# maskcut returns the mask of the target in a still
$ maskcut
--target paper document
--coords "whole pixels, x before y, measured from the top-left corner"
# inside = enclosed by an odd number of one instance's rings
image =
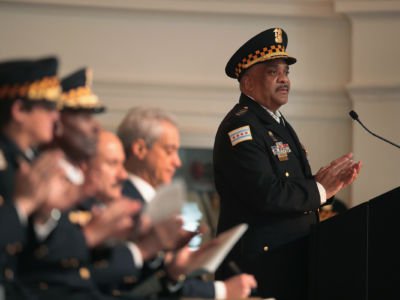
[[[211,244],[206,245],[199,249],[197,254],[193,254],[194,256],[192,261],[190,261],[186,274],[189,276],[193,276],[200,275],[204,273],[214,273],[220,265],[226,256],[248,228],[248,224],[242,223],[220,234],[213,240],[209,242]]]
[[[186,186],[182,180],[174,180],[171,184],[163,186],[158,189],[156,194],[154,198],[146,205],[144,212],[149,216],[151,220],[155,223],[162,221],[175,215],[180,215],[184,203],[185,203],[187,194],[186,191]]]

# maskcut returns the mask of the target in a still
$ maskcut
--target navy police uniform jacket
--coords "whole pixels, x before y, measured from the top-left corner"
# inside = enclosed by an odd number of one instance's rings
[[[18,256],[22,250],[26,240],[26,227],[21,223],[16,209],[13,203],[13,197],[15,181],[15,175],[19,168],[19,164],[20,160],[24,160],[28,161],[28,159],[16,144],[11,139],[0,133],[0,283],[11,284],[15,284]]]
[[[106,294],[119,294],[121,290],[132,289],[132,285],[136,284],[143,270],[137,268],[131,253],[127,246],[123,243],[118,243],[116,242],[111,244],[104,244],[96,247],[90,251],[91,259],[91,264],[90,268],[93,279],[100,291]],[[70,212],[76,214],[91,214],[91,211],[94,206],[103,205],[97,198],[89,198],[78,205],[76,209]]]
[[[271,250],[308,234],[310,225],[316,222],[316,215],[312,212],[317,210],[320,204],[320,197],[317,185],[314,179],[304,150],[295,132],[289,123],[279,124],[262,106],[242,93],[239,103],[229,112],[220,125],[216,136],[213,155],[216,187],[221,199],[220,213],[218,227],[218,232],[222,232],[240,223],[249,223],[249,228],[231,254],[230,258],[239,262],[244,259],[254,257],[266,250]]]
[[[29,227],[29,240],[20,258],[19,267],[19,273],[24,284],[30,291],[40,299],[91,299],[95,300],[108,298],[99,292],[92,279],[90,268],[90,253],[79,222],[79,218],[75,218],[72,212],[66,212],[61,214],[56,226],[52,232],[43,240],[37,237],[32,226]]]

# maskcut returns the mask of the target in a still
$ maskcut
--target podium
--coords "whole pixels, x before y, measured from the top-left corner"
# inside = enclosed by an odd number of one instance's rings
[[[315,225],[311,231],[310,238],[308,298],[312,300],[357,300],[400,299],[400,249],[399,240],[400,222],[396,214],[400,211],[400,186],[371,200],[353,208],[342,214]]]

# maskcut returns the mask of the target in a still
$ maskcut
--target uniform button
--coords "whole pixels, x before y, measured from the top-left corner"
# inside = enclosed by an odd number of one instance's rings
[[[159,270],[159,271],[155,273],[156,278],[160,279],[166,276],[166,274],[164,270]]]
[[[62,259],[61,262],[60,261],[62,267],[64,268],[68,268],[69,266],[69,260],[67,259]]]
[[[288,177],[290,176],[289,172],[285,172],[285,176]]]
[[[90,278],[90,272],[87,268],[83,267],[79,269],[79,273],[81,278],[86,280]]]
[[[48,288],[48,284],[45,282],[40,282],[39,285],[39,289],[42,290],[47,290]]]
[[[78,268],[79,264],[79,263],[78,259],[74,258],[71,258],[69,261],[69,266],[73,268]]]
[[[136,282],[137,282],[137,278],[134,276],[126,276],[123,278],[123,282],[126,284],[132,284]]]
[[[4,275],[6,279],[11,280],[13,280],[14,276],[14,273],[12,269],[8,268],[7,267],[4,271]]]
[[[41,246],[35,250],[35,254],[36,258],[40,259],[44,257],[48,254],[48,250],[47,246],[43,245]]]
[[[6,250],[8,254],[13,256],[17,253],[17,249],[16,244],[7,244],[6,249]]]
[[[6,250],[8,254],[13,256],[22,251],[22,244],[18,242],[11,244],[7,244],[6,249]]]
[[[1,207],[4,203],[4,199],[2,195],[0,195],[0,205]]]
[[[266,252],[270,249],[269,248],[268,246],[264,246],[263,249],[264,252]]]
[[[98,269],[106,268],[110,265],[109,264],[107,260],[98,260],[100,261],[95,261],[93,264],[95,268],[100,268]]]
[[[16,244],[15,242],[16,252],[19,253],[21,252],[23,248],[22,243],[18,242]]]

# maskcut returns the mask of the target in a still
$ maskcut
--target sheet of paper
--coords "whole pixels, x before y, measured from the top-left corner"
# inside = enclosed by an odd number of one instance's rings
[[[213,240],[211,242],[209,246],[202,249],[203,248],[198,249],[199,253],[194,255],[193,261],[190,262],[187,271],[187,275],[191,276],[195,276],[199,274],[206,273],[214,273],[220,265],[226,256],[248,228],[248,224],[242,223],[220,234]]]
[[[158,189],[156,194],[154,198],[146,205],[145,212],[151,219],[155,223],[159,222],[175,215],[180,215],[187,196],[186,190],[186,186],[182,180],[174,180],[171,184],[163,186]]]

